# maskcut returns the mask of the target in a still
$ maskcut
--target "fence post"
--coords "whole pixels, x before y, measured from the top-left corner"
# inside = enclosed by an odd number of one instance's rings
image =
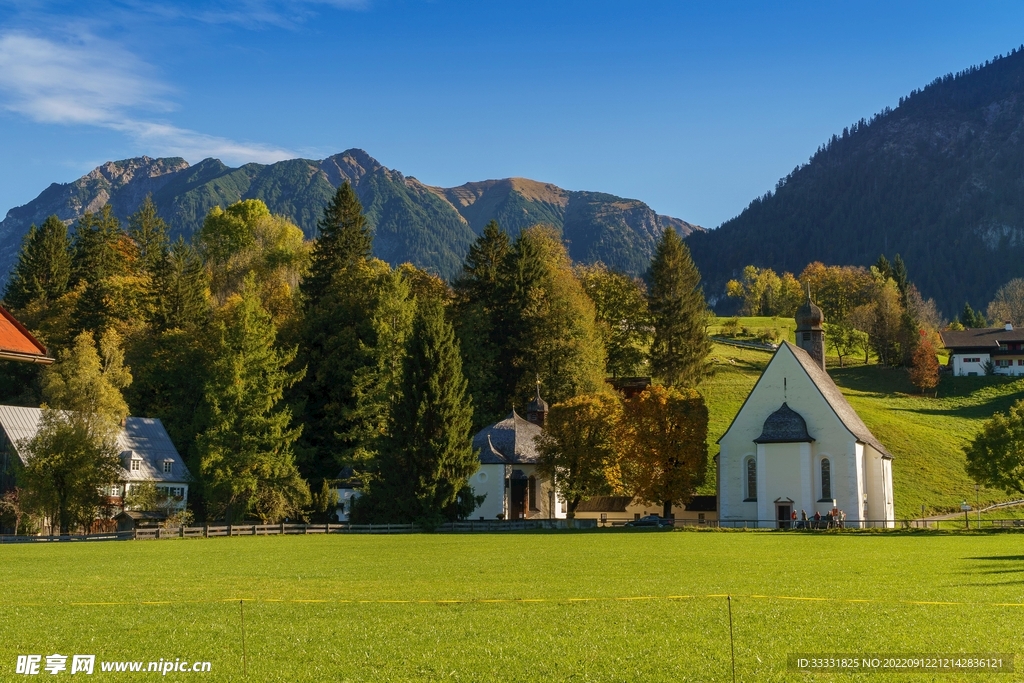
[[[283,535],[285,534],[285,526],[284,522],[281,522],[280,525],[280,534]]]
[[[233,525],[229,523],[227,526],[228,530],[228,535],[229,537],[233,535],[233,529],[232,527]]]
[[[184,538],[185,536],[185,528],[182,524],[182,526],[179,526],[179,534],[180,538]]]

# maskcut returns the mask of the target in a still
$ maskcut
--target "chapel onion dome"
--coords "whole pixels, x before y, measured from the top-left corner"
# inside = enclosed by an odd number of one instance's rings
[[[824,320],[823,311],[808,298],[806,302],[798,309],[795,316],[797,327],[801,329],[810,328],[820,328]]]
[[[759,444],[774,443],[788,443],[813,442],[814,440],[808,433],[805,420],[801,415],[788,407],[787,403],[783,403],[779,409],[768,416],[764,423],[762,433],[754,442]]]
[[[548,405],[540,395],[540,386],[538,382],[535,397],[527,406],[527,413],[547,413],[549,409]]]

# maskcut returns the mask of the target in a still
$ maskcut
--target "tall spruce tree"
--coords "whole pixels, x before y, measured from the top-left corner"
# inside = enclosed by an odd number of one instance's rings
[[[521,232],[499,270],[499,301],[496,307],[497,329],[502,344],[499,358],[498,373],[505,414],[511,406],[521,407],[533,397],[538,375],[544,384],[546,399],[559,402],[577,395],[600,392],[605,386],[605,353],[597,326],[595,307],[573,270],[565,247],[557,230],[544,226],[534,226]]]
[[[474,427],[480,427],[493,421],[508,410],[508,399],[500,370],[503,363],[503,353],[506,341],[499,319],[501,312],[499,290],[501,266],[512,249],[507,235],[493,219],[470,248],[460,276],[454,284],[456,298],[452,317],[463,354],[464,370],[469,383],[469,390],[474,399]]]
[[[202,406],[207,427],[198,440],[200,476],[209,516],[237,521],[252,513],[269,523],[296,515],[309,500],[309,489],[295,467],[292,446],[302,429],[292,426],[291,408],[282,405],[284,390],[300,378],[300,374],[288,371],[286,367],[295,357],[296,350],[277,347],[277,333],[270,315],[260,303],[255,280],[251,275],[244,284],[240,299],[230,303],[226,321],[218,325]]]
[[[651,372],[670,386],[696,387],[711,371],[707,358],[712,347],[706,329],[709,313],[702,289],[700,275],[685,244],[674,230],[668,229],[663,233],[650,267],[648,302],[654,329],[650,360]]]
[[[33,225],[26,236],[16,264],[4,292],[4,302],[14,310],[21,309],[36,301],[53,301],[62,296],[68,289],[71,277],[71,244],[66,225],[55,216],[49,216],[38,229]]]
[[[87,213],[80,218],[75,227],[73,266],[73,281],[77,283],[82,281],[93,284],[108,276],[126,273],[129,264],[127,256],[128,249],[124,248],[123,240],[125,236],[121,229],[119,220],[112,214],[109,204],[103,207],[99,214]]]
[[[190,329],[208,320],[210,309],[208,275],[201,257],[195,248],[180,237],[170,246],[162,265],[158,267],[154,275],[153,289],[155,301],[155,325],[158,330],[181,329]]]
[[[129,219],[129,226],[128,233],[135,244],[138,254],[140,269],[153,277],[162,269],[165,264],[170,245],[167,233],[167,226],[164,220],[159,216],[151,195],[147,195],[139,209]]]
[[[353,510],[356,518],[400,522],[415,521],[430,527],[454,516],[461,495],[466,498],[467,479],[479,465],[470,442],[472,410],[466,391],[467,383],[463,375],[459,346],[441,303],[435,300],[426,300],[418,308],[405,362],[403,390],[393,409],[391,432],[382,444],[377,475]]]
[[[329,289],[334,274],[360,260],[368,259],[372,252],[372,234],[367,226],[361,203],[351,185],[347,181],[338,188],[334,197],[325,208],[323,217],[318,223],[318,236],[313,248],[309,272],[300,286],[307,309],[317,305]]]

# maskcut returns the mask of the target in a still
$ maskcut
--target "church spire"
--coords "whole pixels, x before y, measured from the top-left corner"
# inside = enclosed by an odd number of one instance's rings
[[[527,420],[532,423],[537,425],[543,427],[545,423],[548,410],[548,405],[541,396],[540,389],[541,383],[538,375],[536,379],[536,391],[535,398],[527,405]]]
[[[824,317],[820,308],[811,301],[809,282],[807,288],[807,300],[798,310],[795,317],[796,325],[796,339],[797,345],[808,353],[823,370],[825,370],[824,335],[823,325]]]

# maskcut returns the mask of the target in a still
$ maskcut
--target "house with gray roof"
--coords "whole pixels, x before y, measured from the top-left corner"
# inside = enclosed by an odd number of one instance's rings
[[[127,417],[117,436],[117,444],[122,466],[120,482],[113,482],[106,492],[110,506],[123,507],[123,497],[131,488],[147,482],[155,485],[158,491],[167,501],[166,509],[184,509],[187,504],[189,485],[193,477],[158,418]],[[11,487],[17,467],[26,465],[33,456],[23,445],[35,436],[40,426],[42,410],[38,408],[0,405],[0,490]]]
[[[473,516],[488,520],[561,519],[566,518],[566,504],[559,497],[551,481],[537,472],[539,453],[536,439],[542,434],[549,406],[541,397],[538,383],[536,396],[527,406],[527,418],[522,417],[514,410],[505,418],[483,429],[474,436],[472,446],[478,453],[480,467],[468,480],[476,495],[485,495],[484,503],[474,511]]]

